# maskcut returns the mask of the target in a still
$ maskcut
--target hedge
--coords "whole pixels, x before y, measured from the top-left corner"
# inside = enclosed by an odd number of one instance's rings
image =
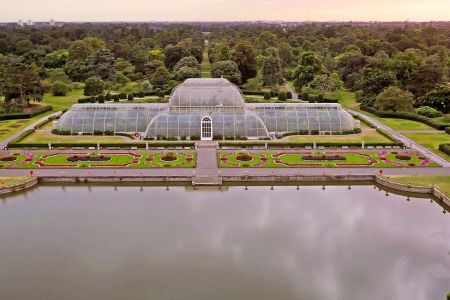
[[[379,111],[371,107],[365,107],[364,110],[383,118],[395,118],[411,120],[421,122],[434,128],[440,130],[444,130],[447,126],[448,128],[448,123],[438,121],[419,115],[415,113],[407,112],[394,112],[388,111],[390,112]]]
[[[439,150],[443,152],[448,155],[450,155],[450,143],[446,144],[440,144],[439,146]]]
[[[4,120],[23,119],[27,119],[32,118],[43,113],[50,111],[53,109],[52,106],[48,105],[37,109],[36,110],[29,113],[16,113],[4,114],[0,114],[0,121]]]
[[[450,134],[450,127],[446,127],[445,130],[446,133],[449,134]]]
[[[386,131],[380,128],[377,128],[376,131],[387,138],[396,143],[399,142],[397,138]]]
[[[269,148],[283,148],[287,147],[292,148],[296,148],[309,146],[313,146],[313,143],[309,143],[287,142],[260,141],[251,141],[245,142],[241,141],[237,142],[227,141],[220,141],[218,145],[222,147],[225,146],[234,146],[243,148],[257,146],[265,146],[266,143]],[[316,142],[316,146],[333,147],[338,147],[347,146],[357,148],[361,148],[362,144],[359,142],[344,143],[322,142]],[[403,146],[403,144],[399,142],[394,143],[365,143],[365,146]]]
[[[245,95],[251,95],[260,96],[264,96],[266,92],[264,91],[248,90],[242,90],[242,93]],[[274,97],[277,97],[278,95],[278,93],[275,93]]]
[[[148,142],[149,147],[194,147],[195,143],[190,141],[181,141],[171,142],[165,141],[167,142]],[[129,143],[100,143],[101,148],[110,147],[122,147],[120,148],[128,147],[132,147],[145,148],[147,143],[139,142],[131,142]],[[31,147],[44,148],[48,148],[48,143],[18,143],[14,141],[8,144],[8,148],[27,148]],[[56,143],[51,143],[53,148],[54,147],[97,147],[97,143],[83,143],[60,142]]]

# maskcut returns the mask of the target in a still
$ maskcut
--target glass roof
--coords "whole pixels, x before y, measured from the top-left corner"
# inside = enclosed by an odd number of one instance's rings
[[[180,106],[187,107],[215,107],[217,106],[234,107],[238,106],[242,108],[245,104],[244,99],[238,87],[227,80],[222,78],[191,78],[177,86],[170,97],[169,106],[174,107]]]

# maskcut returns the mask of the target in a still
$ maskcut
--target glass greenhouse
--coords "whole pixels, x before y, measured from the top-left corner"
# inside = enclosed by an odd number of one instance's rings
[[[243,95],[239,89],[227,80],[221,79],[189,79],[174,89],[168,104],[76,104],[60,118],[56,126],[58,130],[74,133],[137,133],[146,139],[176,137],[196,137],[206,140],[216,137],[231,137],[264,138],[290,132],[307,131],[317,131],[324,133],[342,132],[353,130],[358,125],[350,114],[341,108],[340,104],[310,104],[306,103],[284,104],[245,104]]]

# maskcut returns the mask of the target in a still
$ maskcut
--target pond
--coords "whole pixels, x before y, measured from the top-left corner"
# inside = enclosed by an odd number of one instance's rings
[[[146,186],[47,186],[43,185],[24,193],[12,195],[0,201],[0,299],[16,300],[143,299],[243,299],[247,300],[274,299],[346,299],[443,299],[450,290],[450,213],[443,213],[443,208],[429,199],[401,196],[370,186],[313,186],[276,186],[272,189],[267,186],[233,186],[217,188],[166,187]]]

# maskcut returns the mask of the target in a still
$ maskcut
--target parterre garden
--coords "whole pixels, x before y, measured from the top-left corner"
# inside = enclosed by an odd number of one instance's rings
[[[395,151],[367,152],[359,151],[337,152],[330,151],[322,152],[313,152],[288,151],[284,152],[218,152],[218,166],[224,168],[242,167],[255,168],[275,168],[298,167],[374,167],[378,168],[401,167],[435,167],[440,166],[418,152],[406,151]]]
[[[56,152],[48,153],[42,152],[38,153],[32,152],[4,152],[0,153],[0,169],[3,168],[13,169],[18,168],[26,169],[47,168],[194,168],[196,164],[196,156],[194,152],[97,152],[88,152],[83,151],[79,152]]]

